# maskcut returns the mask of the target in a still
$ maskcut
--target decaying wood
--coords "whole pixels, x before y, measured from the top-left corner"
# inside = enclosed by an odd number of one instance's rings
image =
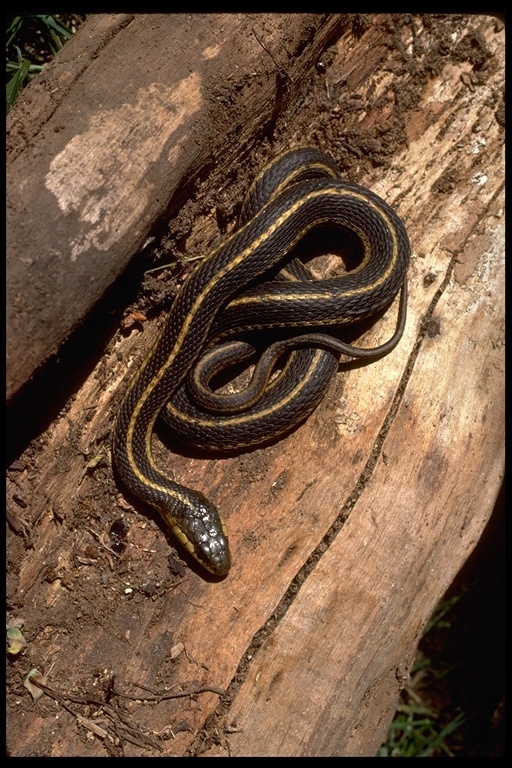
[[[444,17],[433,24],[419,16],[404,22],[384,16],[344,34],[318,72],[325,73],[325,112],[315,114],[315,128],[305,128],[312,104],[307,99],[274,151],[308,141],[331,149],[358,136],[384,152],[398,117],[404,134],[384,166],[367,164],[363,149],[357,159],[356,177],[394,205],[406,224],[413,248],[409,279],[409,313],[404,339],[392,354],[370,366],[344,365],[321,406],[300,430],[269,448],[222,460],[173,454],[157,440],[155,448],[161,465],[180,480],[212,497],[227,521],[234,560],[232,572],[221,582],[206,581],[193,569],[166,560],[174,545],[155,517],[135,504],[135,512],[113,483],[106,448],[119,385],[134,371],[157,333],[158,321],[110,345],[104,358],[41,440],[16,461],[9,474],[9,500],[24,500],[32,550],[14,533],[9,534],[9,619],[23,618],[27,645],[9,678],[8,743],[12,755],[162,755],[150,745],[156,737],[167,755],[375,755],[384,738],[425,624],[451,581],[474,548],[490,516],[504,473],[504,289],[503,128],[504,32],[491,16]],[[104,702],[137,733],[137,743],[120,741],[97,705],[69,714],[46,695],[34,706],[21,681],[36,666],[59,695]],[[370,346],[388,339],[394,325],[393,309],[357,342]],[[112,521],[122,516],[129,526],[127,551],[117,555],[107,534]],[[453,54],[426,69],[426,56],[443,38],[453,41]],[[119,694],[150,696],[182,690],[202,692],[156,702],[124,700]],[[487,52],[481,64],[462,55],[468,49]],[[342,113],[344,131],[334,134]],[[101,739],[87,723],[103,730]]]
[[[121,15],[92,17],[38,81],[32,84],[9,116],[8,193],[8,360],[7,393],[10,398],[59,347],[123,271],[164,212],[171,216],[214,165],[217,179],[225,179],[236,157],[242,159],[248,147],[270,127],[275,111],[297,93],[298,87],[341,21],[339,16],[305,14],[283,15]]]

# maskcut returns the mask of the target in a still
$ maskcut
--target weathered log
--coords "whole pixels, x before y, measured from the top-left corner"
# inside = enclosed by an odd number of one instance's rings
[[[110,287],[144,243],[156,221],[173,214],[197,183],[215,168],[215,179],[225,179],[236,156],[242,160],[249,146],[268,129],[277,111],[296,95],[302,81],[340,24],[340,16],[307,14],[281,15],[142,15],[93,16],[38,79],[31,83],[11,112],[8,119],[7,396],[12,397],[34,373],[57,350]]]
[[[23,618],[27,649],[8,670],[8,742],[11,755],[239,755],[375,755],[385,736],[419,639],[432,611],[479,540],[502,483],[504,458],[504,292],[503,139],[504,31],[490,16],[400,17],[377,16],[348,28],[317,67],[317,76],[295,112],[276,117],[274,151],[304,143],[322,146],[356,179],[389,200],[406,223],[414,252],[409,274],[409,313],[404,339],[391,355],[369,366],[344,365],[323,403],[301,429],[270,448],[223,460],[173,454],[155,439],[158,461],[181,481],[211,496],[227,520],[234,559],[233,571],[221,582],[206,581],[192,568],[169,570],[168,555],[174,545],[155,516],[135,504],[137,515],[115,487],[105,450],[121,384],[134,371],[157,334],[159,321],[145,324],[144,333],[116,339],[59,418],[10,468],[8,490],[10,508],[24,512],[33,549],[11,531],[8,538],[9,568],[8,593],[9,619]],[[66,711],[47,692],[35,708],[21,683],[35,666],[66,702]],[[371,346],[386,340],[395,325],[392,310],[357,343]],[[108,528],[120,516],[129,527],[124,554],[113,552]],[[158,692],[195,691],[184,698],[135,703],[118,695],[152,696],[136,684]],[[207,243],[213,227],[204,217],[192,235],[198,243]]]

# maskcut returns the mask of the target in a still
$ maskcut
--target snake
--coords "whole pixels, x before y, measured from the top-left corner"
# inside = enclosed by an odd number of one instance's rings
[[[220,577],[228,574],[232,562],[226,526],[215,504],[200,491],[186,487],[168,476],[158,465],[152,450],[152,436],[159,416],[179,439],[210,450],[230,450],[262,445],[288,433],[307,418],[321,400],[338,367],[340,354],[372,361],[395,348],[405,327],[410,244],[404,224],[392,207],[371,190],[341,178],[337,166],[327,154],[315,148],[300,147],[283,152],[268,163],[254,179],[242,203],[238,226],[193,269],[178,291],[159,336],[128,385],[115,420],[112,443],[113,465],[123,485],[140,500],[155,509],[184,550],[208,573]],[[316,280],[296,255],[299,246],[327,232],[349,240],[360,255],[358,265],[339,276]],[[350,346],[335,335],[345,326],[384,312],[392,303],[400,292],[397,327],[391,339],[376,348],[367,349]],[[215,393],[213,384],[225,369],[244,360],[252,361],[259,350],[253,376],[243,395]],[[247,340],[247,334],[260,335],[258,344]]]

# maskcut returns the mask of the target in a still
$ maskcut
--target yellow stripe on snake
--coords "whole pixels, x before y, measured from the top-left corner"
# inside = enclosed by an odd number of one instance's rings
[[[262,444],[288,432],[307,417],[318,404],[338,364],[336,353],[371,360],[393,350],[403,333],[406,311],[406,276],[411,250],[404,225],[390,206],[369,189],[341,180],[333,161],[317,149],[294,149],[275,158],[255,179],[245,199],[238,229],[199,263],[181,287],[157,341],[129,385],[114,425],[113,458],[118,474],[127,488],[143,501],[155,508],[187,551],[208,571],[219,576],[227,573],[232,563],[225,526],[214,504],[201,493],[174,482],[156,465],[151,446],[155,422],[161,413],[182,439],[204,448],[219,450]],[[315,281],[301,262],[291,261],[293,250],[308,234],[323,227],[350,235],[362,256],[357,267],[338,277]],[[246,392],[229,397],[212,392],[210,383],[222,370],[252,352],[247,342],[229,337],[261,328],[266,343],[274,329],[282,335],[275,343],[267,344]],[[398,326],[391,340],[374,349],[357,349],[332,336],[343,326],[373,315],[388,307],[401,290]],[[280,375],[270,376],[286,352]]]

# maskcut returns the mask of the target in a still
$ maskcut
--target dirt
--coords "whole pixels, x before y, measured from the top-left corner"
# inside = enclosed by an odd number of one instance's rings
[[[338,164],[344,177],[354,182],[371,177],[375,168],[387,168],[408,139],[402,112],[413,109],[430,78],[450,61],[471,63],[476,79],[485,78],[489,63],[483,38],[468,30],[468,16],[441,16],[387,15],[374,26],[375,39],[380,41],[368,55],[380,57],[382,45],[394,52],[391,61],[394,77],[388,93],[375,100],[370,84],[363,102],[373,104],[362,123],[358,119],[362,100],[352,92],[364,76],[364,66],[339,53],[335,44],[324,52],[300,97],[300,109],[294,104],[278,118],[216,198],[208,192],[206,180],[150,249],[153,253],[153,266],[163,264],[178,252],[190,258],[205,253],[204,223],[207,219],[213,240],[233,228],[247,185],[260,167],[279,149],[299,144],[322,147]],[[43,432],[12,457],[7,476],[7,500],[11,516],[7,536],[7,615],[22,620],[21,632],[29,643],[24,655],[7,655],[7,713],[19,714],[21,708],[37,706],[41,717],[55,715],[60,705],[49,695],[34,705],[27,697],[24,682],[28,658],[50,658],[58,649],[58,638],[75,632],[78,624],[85,639],[100,625],[110,625],[113,638],[121,642],[130,628],[120,625],[116,607],[117,597],[131,589],[134,610],[140,600],[157,601],[181,582],[185,566],[169,553],[169,545],[151,514],[137,516],[129,531],[132,546],[128,558],[123,547],[129,530],[125,521],[111,512],[121,502],[105,454],[100,453],[104,436],[98,436],[98,444],[90,449],[91,465],[82,481],[87,491],[71,517],[61,520],[54,509],[54,527],[59,541],[64,531],[92,530],[95,522],[110,533],[98,542],[94,536],[82,537],[83,547],[69,553],[69,561],[64,563],[52,554],[59,549],[48,539],[44,570],[33,574],[30,589],[22,594],[18,588],[20,566],[30,569],[34,506],[31,491],[43,471],[37,455],[47,439]],[[163,276],[148,278],[128,314],[138,323],[147,315],[167,308],[184,275],[183,262],[178,262]],[[99,669],[82,669],[83,679],[91,681],[88,688],[68,691],[68,701],[75,699],[74,709],[88,718],[99,701],[111,701],[113,682]],[[450,653],[454,664],[465,655],[475,629],[490,641],[476,663],[485,669],[497,630],[490,617],[487,627],[468,619],[461,637],[451,642]],[[247,487],[269,458],[258,451],[240,458],[238,482]],[[71,599],[64,612],[55,604],[39,605],[39,584],[54,584],[67,590]],[[483,718],[487,741],[479,754],[491,755],[496,745],[489,744],[489,710],[498,705],[504,689],[497,684]],[[121,741],[135,740],[143,751],[148,731],[128,734],[128,728],[117,720]],[[474,724],[469,725],[459,746],[464,757],[472,753],[471,736],[479,740]],[[375,22],[363,13],[354,20],[353,34],[360,37]],[[435,192],[443,194],[458,182],[455,174],[438,178]],[[47,744],[40,744],[32,756],[46,756],[52,752],[55,736],[49,731]],[[402,40],[404,27],[413,30],[413,54],[405,50]],[[485,584],[489,561],[484,558],[478,568],[479,585]],[[440,696],[450,699],[457,701],[458,692],[445,690]],[[67,402],[61,401],[59,419],[66,419]],[[90,740],[83,735],[83,756],[89,754]],[[463,33],[459,45],[452,47],[453,32]],[[44,500],[38,500],[38,515],[46,511]],[[123,754],[122,747],[110,746],[111,754]],[[77,450],[72,439],[67,447],[71,455]],[[156,532],[147,545],[148,526]],[[493,583],[494,597],[500,593],[500,585]],[[216,126],[219,133],[229,128],[228,124]],[[491,671],[494,681],[500,673],[494,666]],[[186,721],[174,730],[190,728]],[[79,568],[84,563],[94,564],[94,568]],[[176,663],[170,653],[166,665]],[[478,699],[477,684],[472,695]],[[191,690],[198,682],[190,679]]]

